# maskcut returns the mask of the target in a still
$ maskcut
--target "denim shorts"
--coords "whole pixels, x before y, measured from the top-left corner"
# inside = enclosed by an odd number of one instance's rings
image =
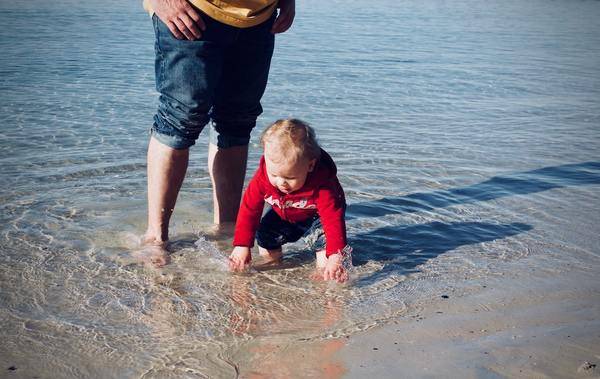
[[[274,46],[274,36],[270,31],[276,14],[267,21],[251,28],[237,28],[219,22],[203,14],[206,29],[199,40],[193,41],[176,39],[165,24],[154,14],[153,21],[155,36],[155,68],[156,88],[159,94],[159,102],[151,133],[160,142],[175,149],[187,149],[194,144],[203,128],[211,121],[210,142],[222,148],[247,145],[250,139],[250,133],[262,111],[260,100],[265,90]]]
[[[292,223],[282,220],[274,210],[270,209],[262,218],[256,236],[257,244],[261,247],[270,250],[280,249],[283,244],[297,241],[303,237],[306,243],[312,248],[319,250],[323,248],[325,244],[324,235],[319,215],[318,214],[302,222]]]

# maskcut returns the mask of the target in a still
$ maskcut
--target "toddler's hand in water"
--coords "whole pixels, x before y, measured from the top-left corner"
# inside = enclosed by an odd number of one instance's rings
[[[348,280],[348,273],[342,264],[344,258],[341,253],[331,254],[327,259],[327,262],[323,274],[323,280],[334,280],[340,283],[344,282]]]
[[[230,271],[239,272],[243,271],[249,265],[250,261],[250,248],[243,246],[235,246],[233,250],[228,259],[228,264]]]

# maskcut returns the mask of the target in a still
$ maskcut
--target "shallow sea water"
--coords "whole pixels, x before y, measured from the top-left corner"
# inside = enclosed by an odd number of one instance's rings
[[[489,278],[536,270],[552,277],[571,266],[600,273],[600,29],[600,1],[407,1],[300,1],[294,29],[278,37],[269,85],[262,102],[265,110],[254,133],[249,168],[255,167],[261,152],[256,143],[258,131],[276,119],[293,115],[314,125],[323,146],[334,158],[348,199],[348,236],[354,251],[352,282],[344,286],[312,281],[313,260],[310,249],[300,242],[289,247],[284,268],[231,276],[222,265],[230,241],[211,238],[211,190],[206,165],[207,137],[203,134],[192,152],[190,166],[172,222],[173,262],[161,271],[142,266],[131,256],[145,227],[145,151],[156,100],[153,78],[153,34],[150,20],[137,1],[32,1],[0,2],[0,121],[0,189],[0,377],[334,377],[344,374],[343,364],[334,358],[347,336],[400,317],[407,317],[422,304],[478,291]]]

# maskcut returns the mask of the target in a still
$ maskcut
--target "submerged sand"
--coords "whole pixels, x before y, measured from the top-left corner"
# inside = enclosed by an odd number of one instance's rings
[[[504,275],[486,280],[479,290],[457,297],[450,294],[416,307],[414,311],[385,325],[350,337],[347,344],[338,354],[346,370],[345,378],[424,378],[428,377],[471,378],[600,378],[600,275],[594,267],[573,269],[565,266],[556,272],[539,272],[533,268],[519,274]]]

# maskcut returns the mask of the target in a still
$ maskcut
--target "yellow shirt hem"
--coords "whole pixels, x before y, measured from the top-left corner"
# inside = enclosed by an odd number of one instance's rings
[[[205,0],[190,0],[190,3],[210,17],[225,24],[240,28],[246,28],[258,25],[268,20],[276,9],[278,1],[274,0],[272,4],[263,9],[257,14],[249,16],[239,15],[232,14],[210,2]],[[145,9],[151,16],[154,12],[146,0],[143,3]]]

